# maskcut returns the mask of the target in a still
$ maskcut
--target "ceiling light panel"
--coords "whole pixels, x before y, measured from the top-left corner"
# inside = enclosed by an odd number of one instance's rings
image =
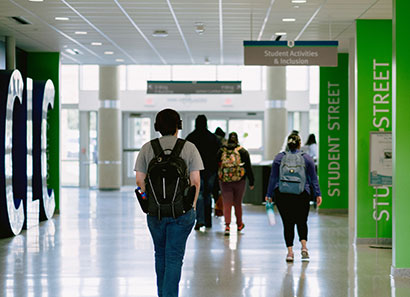
[[[98,33],[76,15],[60,0],[48,0],[41,3],[31,3],[27,0],[2,1],[0,3],[0,11],[5,11],[10,15],[25,15],[34,24],[30,26],[38,31],[33,32],[28,28],[20,32],[14,32],[17,41],[22,49],[40,51],[59,50],[83,63],[108,63],[117,64],[115,56],[103,55],[104,51],[112,50],[121,57],[126,57]],[[118,0],[168,64],[189,64],[189,59],[174,21],[164,0],[137,1],[127,0]],[[133,57],[139,64],[163,64],[140,34],[120,11],[113,0],[100,1],[95,6],[95,0],[83,0],[79,1],[65,0]],[[219,34],[218,1],[179,1],[171,0],[173,7],[194,59],[198,63],[204,63],[204,57],[208,57],[213,64],[219,62]],[[224,64],[243,64],[242,40],[256,40],[271,0],[222,0],[223,20]],[[344,31],[342,38],[354,38],[354,30],[345,29],[354,27],[354,19],[369,9],[361,18],[391,18],[392,0],[381,0],[369,10],[370,5],[376,1],[353,0],[349,1],[343,0],[329,0],[299,39],[316,40],[329,39],[329,30],[335,36]],[[304,4],[294,4],[289,0],[275,0],[274,4],[261,40],[270,40],[274,33],[283,30],[289,34],[280,40],[290,40],[295,37],[317,8],[325,0],[309,0]],[[47,23],[53,26],[97,54],[101,60],[77,44],[25,12],[12,2],[16,3],[30,10]],[[62,46],[68,44],[70,49],[79,48],[84,54],[74,56],[65,52]],[[152,32],[159,29],[166,30],[169,35],[164,39],[152,37]],[[196,34],[194,24],[202,21],[206,26],[205,34]],[[8,32],[5,24],[13,29],[9,21],[2,18],[0,22],[0,32]],[[288,17],[295,18],[296,22],[285,23],[281,20]],[[54,17],[67,17],[71,20],[57,22]],[[74,31],[88,31],[87,35],[74,35]],[[102,46],[92,46],[91,42],[102,42]],[[293,5],[300,5],[300,9],[294,9]],[[127,57],[126,62],[133,63]]]

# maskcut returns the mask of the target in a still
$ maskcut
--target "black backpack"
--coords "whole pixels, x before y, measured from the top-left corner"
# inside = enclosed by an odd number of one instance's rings
[[[186,141],[182,139],[178,139],[170,154],[166,154],[162,148],[158,138],[151,141],[155,157],[149,162],[147,173],[145,180],[146,188],[146,192],[148,199],[148,214],[158,216],[158,220],[164,217],[170,217],[177,218],[193,207],[191,202],[188,206],[184,198],[188,196],[189,184],[189,177],[186,162],[179,156]]]

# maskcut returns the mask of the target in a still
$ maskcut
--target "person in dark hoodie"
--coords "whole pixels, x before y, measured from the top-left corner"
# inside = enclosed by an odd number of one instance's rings
[[[200,191],[197,203],[196,214],[196,224],[194,229],[197,230],[204,226],[208,228],[212,228],[212,216],[211,218],[212,208],[211,195],[216,177],[217,170],[218,168],[216,155],[220,147],[220,142],[216,136],[216,135],[209,131],[207,127],[207,119],[205,115],[198,115],[195,124],[195,130],[188,135],[186,139],[194,144],[197,148],[201,156],[205,169],[200,171],[201,182]]]
[[[245,226],[242,220],[242,200],[245,193],[246,185],[246,177],[248,178],[250,191],[254,189],[254,177],[251,165],[249,153],[246,149],[239,145],[238,136],[236,132],[231,132],[229,135],[227,144],[220,149],[217,156],[219,165],[218,174],[223,200],[223,212],[225,219],[225,235],[230,236],[231,210],[233,205],[235,209],[237,228],[238,232],[242,231]]]

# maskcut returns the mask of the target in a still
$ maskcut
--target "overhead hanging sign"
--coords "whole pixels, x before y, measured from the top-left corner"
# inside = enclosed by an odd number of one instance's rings
[[[247,65],[283,66],[298,65],[298,66],[305,65],[330,66],[337,66],[338,57],[337,54],[338,41],[244,41],[244,64]]]
[[[241,81],[147,81],[147,94],[241,94]]]

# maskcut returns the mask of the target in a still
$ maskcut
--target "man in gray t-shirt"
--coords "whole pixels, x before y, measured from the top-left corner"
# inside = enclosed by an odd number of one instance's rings
[[[195,212],[196,204],[200,188],[200,170],[204,169],[203,163],[199,153],[194,144],[188,141],[186,141],[182,149],[180,156],[186,163],[189,175],[190,183],[196,187],[195,197],[193,204],[193,208],[177,218],[169,217],[163,217],[159,220],[157,216],[147,215],[147,221],[149,230],[153,240],[155,252],[155,268],[157,276],[157,282],[158,296],[178,296],[178,290],[186,244],[187,239],[192,230],[196,217]],[[170,109],[164,109],[156,115],[155,130],[160,132],[162,136],[159,140],[161,146],[163,150],[170,153],[174,146],[177,140],[178,129],[182,129],[182,126],[179,114],[174,110]],[[136,183],[145,193],[145,179],[150,161],[154,158],[154,153],[151,142],[144,144],[137,158],[134,169],[136,172]]]

